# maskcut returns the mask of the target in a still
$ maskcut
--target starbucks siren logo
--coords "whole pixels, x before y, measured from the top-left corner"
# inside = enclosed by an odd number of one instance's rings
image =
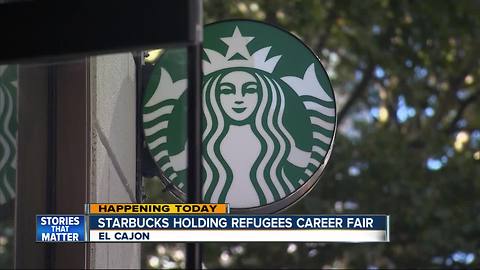
[[[327,76],[316,56],[294,36],[275,27],[254,21],[225,21],[206,26],[203,62],[203,183],[203,200],[208,203],[229,203],[233,209],[263,209],[278,210],[293,202],[310,189],[318,179],[330,152],[336,124],[336,113],[333,92]],[[173,184],[177,192],[185,192],[186,174],[186,85],[185,49],[170,49],[161,56],[156,65],[146,91],[143,116],[146,141],[154,159],[168,183]]]

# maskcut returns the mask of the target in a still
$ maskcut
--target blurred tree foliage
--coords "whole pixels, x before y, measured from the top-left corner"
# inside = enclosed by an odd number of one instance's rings
[[[339,108],[338,122],[339,126],[331,159],[320,182],[308,196],[286,211],[290,213],[314,214],[323,213],[344,213],[391,214],[391,242],[366,244],[314,243],[203,244],[206,268],[332,268],[370,268],[417,267],[480,268],[480,22],[480,0],[412,1],[374,0],[360,1],[330,0],[204,0],[205,23],[234,18],[247,18],[264,21],[280,26],[297,35],[318,55],[332,80]],[[182,267],[185,259],[179,244],[168,245],[149,243],[144,245],[145,267]],[[11,265],[12,236],[11,223],[0,226],[0,265]],[[153,192],[151,202],[164,195],[158,182],[149,181],[147,190]]]
[[[480,1],[396,1],[384,0],[352,1],[324,0],[240,1],[204,0],[205,23],[232,18],[250,18],[278,25],[297,35],[314,50],[326,68],[332,81],[339,105],[339,129],[331,159],[320,182],[309,195],[287,211],[293,213],[375,213],[391,215],[391,242],[383,244],[205,244],[205,263],[207,267],[296,268],[345,267],[351,268],[429,267],[480,267],[480,25]]]

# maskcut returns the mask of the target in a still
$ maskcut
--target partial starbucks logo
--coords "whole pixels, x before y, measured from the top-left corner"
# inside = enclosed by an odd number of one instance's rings
[[[276,27],[259,22],[243,20],[232,20],[207,25],[204,30],[203,77],[203,200],[208,203],[228,203],[236,211],[274,212],[291,204],[309,191],[318,180],[330,155],[336,127],[336,108],[333,90],[326,73],[318,59],[301,41],[291,34]],[[143,116],[145,137],[148,147],[166,182],[178,196],[186,193],[186,111],[186,51],[182,49],[168,49],[159,59],[150,78],[144,98]]]
[[[16,135],[17,129],[16,106],[16,97],[18,85],[17,76],[17,67],[13,65],[7,66],[0,66],[0,206],[6,204],[15,198],[16,163]]]

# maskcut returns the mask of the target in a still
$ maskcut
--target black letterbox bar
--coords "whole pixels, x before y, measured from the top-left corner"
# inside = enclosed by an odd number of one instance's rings
[[[65,57],[78,57],[95,54],[174,46],[184,46],[195,43],[195,32],[191,30],[195,23],[189,16],[190,7],[195,4],[194,0],[161,1],[155,0],[87,0],[75,1],[53,0],[23,0],[19,1],[0,1],[0,24],[3,28],[0,32],[2,41],[0,45],[0,63],[12,63],[20,61],[31,61],[38,58]]]

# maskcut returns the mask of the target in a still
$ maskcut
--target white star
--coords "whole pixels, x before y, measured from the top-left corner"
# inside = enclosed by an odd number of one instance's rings
[[[237,25],[232,36],[230,37],[225,37],[220,39],[224,42],[224,43],[228,45],[228,50],[226,56],[227,60],[228,59],[237,53],[238,53],[247,59],[251,56],[250,55],[248,51],[246,46],[250,41],[254,39],[254,37],[243,37]]]

